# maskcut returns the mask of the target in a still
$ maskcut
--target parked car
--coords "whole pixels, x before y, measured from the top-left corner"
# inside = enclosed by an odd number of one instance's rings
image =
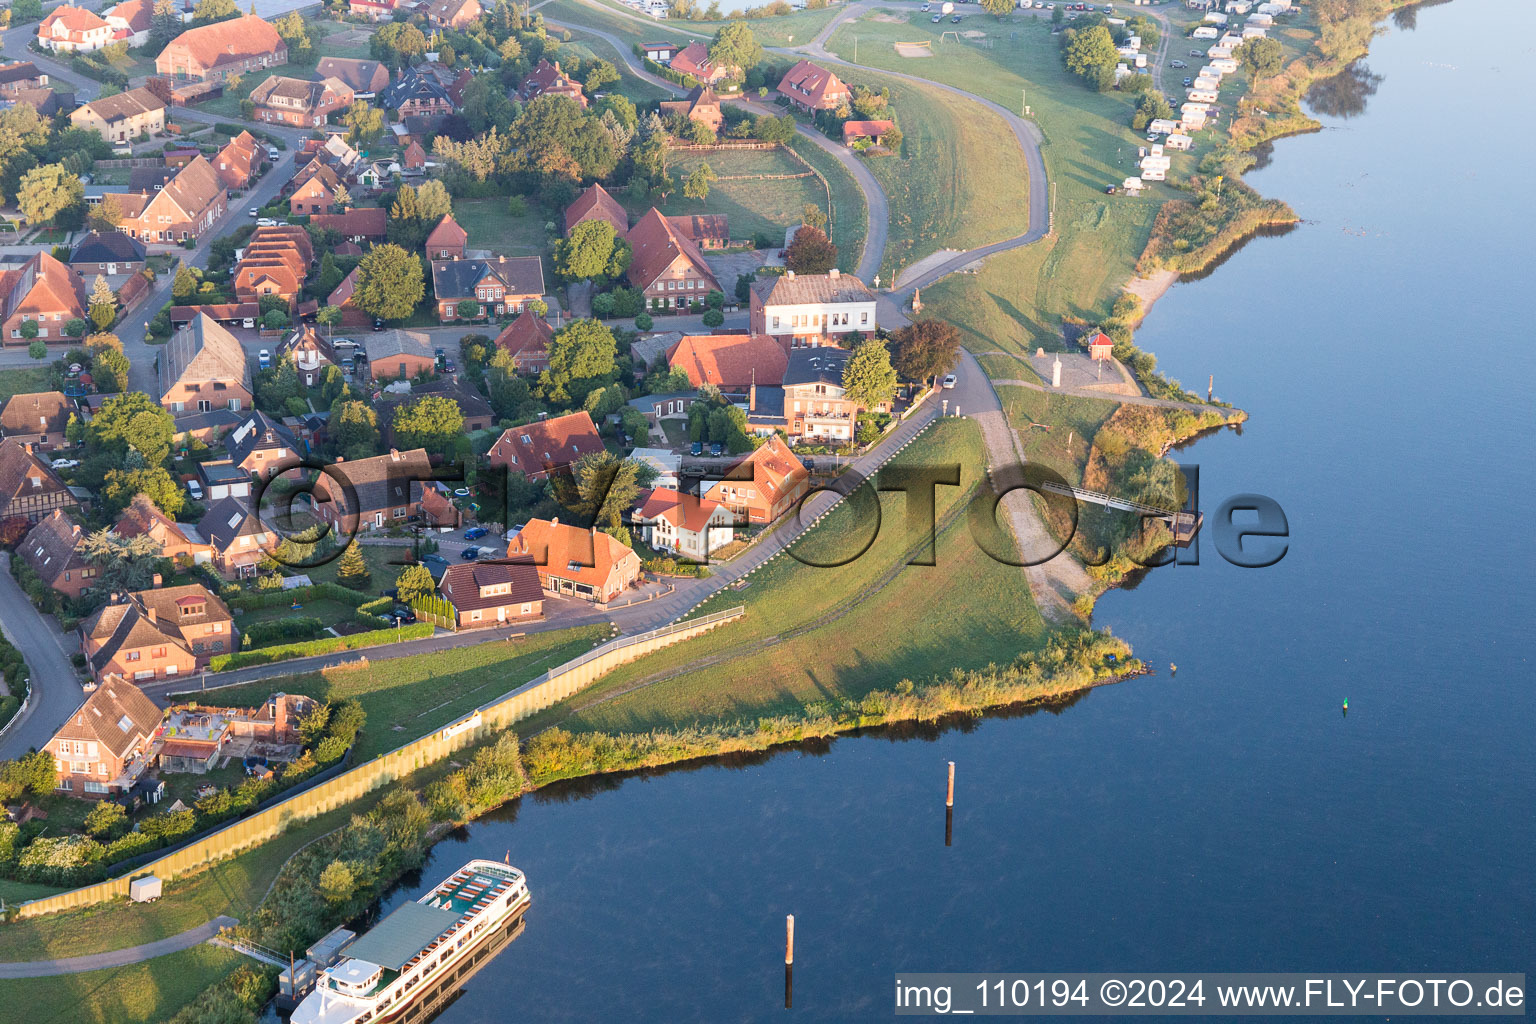
[[[464,533],[464,540],[474,540],[486,536],[488,532],[485,528],[476,526],[466,530]]]
[[[943,378],[942,385],[944,389],[952,389],[956,386],[957,380],[956,375],[952,374],[948,374]]]
[[[926,2],[921,5],[920,11],[926,12],[930,10],[932,5]]]
[[[935,14],[931,19],[931,23],[938,23],[942,21],[942,14]]]
[[[1194,57],[1202,57],[1205,55],[1203,51],[1193,49],[1189,51],[1189,56]]]
[[[242,319],[242,327],[246,329],[254,329],[256,325],[255,318],[247,317]]]
[[[434,348],[434,355],[436,363],[441,368],[446,362],[447,357],[445,349],[440,347]]]
[[[80,463],[76,460],[66,459],[56,459],[51,462],[51,467],[56,470],[61,470],[72,469],[78,467]]]
[[[479,558],[482,550],[476,546],[471,546],[463,549],[460,556],[462,560],[469,561],[473,561]]]
[[[448,568],[449,564],[448,560],[437,554],[427,554],[420,559],[421,563],[429,569],[435,577]]]
[[[375,332],[379,332],[385,329],[384,320],[377,318],[375,318],[372,325],[372,330]]]
[[[253,207],[248,209],[247,214],[250,218],[257,218],[259,215],[259,208]]]
[[[1186,76],[1183,80],[1183,86],[1187,88],[1193,86],[1194,79]]]
[[[951,23],[959,24],[962,20],[961,15],[957,14],[950,19]]]
[[[1186,61],[1176,59],[1170,62],[1170,66],[1175,69],[1180,69],[1188,67]]]
[[[691,446],[691,455],[695,457],[699,457],[703,455],[703,442],[694,441]]]
[[[388,617],[395,621],[398,624],[409,624],[416,622],[416,617],[413,611],[409,606],[397,602],[392,608],[391,612]]]
[[[275,227],[278,223],[274,218],[258,218],[257,223],[257,227]]]
[[[457,370],[454,361],[450,358],[445,360],[445,364],[444,368],[446,372],[453,373]]]
[[[724,444],[717,442],[712,442],[710,445],[710,455],[717,457],[724,455]]]
[[[203,493],[199,482],[195,480],[191,480],[187,482],[187,489],[194,501],[202,501],[203,497]]]
[[[258,358],[259,368],[264,370],[270,368],[271,364],[271,356],[269,350],[264,348],[259,351]]]

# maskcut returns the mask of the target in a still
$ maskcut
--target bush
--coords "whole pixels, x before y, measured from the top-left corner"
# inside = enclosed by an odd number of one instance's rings
[[[294,640],[311,639],[323,633],[326,627],[320,619],[313,617],[297,616],[254,623],[242,629],[244,641],[249,646],[260,646],[279,640]]]
[[[638,331],[650,331],[654,325],[653,318],[647,313],[642,312],[635,317],[635,326]]]
[[[432,635],[434,628],[431,624],[417,623],[397,629],[381,629],[345,636],[320,639],[305,642],[276,645],[256,650],[214,656],[210,661],[209,671],[216,672],[319,654],[326,654],[346,650],[354,650],[404,640],[423,638]]]

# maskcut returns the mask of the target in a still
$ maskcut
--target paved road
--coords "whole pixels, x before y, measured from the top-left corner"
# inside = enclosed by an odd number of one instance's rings
[[[55,976],[124,966],[192,948],[216,936],[222,928],[238,925],[238,920],[228,916],[219,916],[208,922],[171,937],[136,946],[99,953],[69,958],[21,962],[0,963],[0,979],[16,979]]]
[[[0,760],[10,759],[44,745],[84,700],[84,693],[65,647],[66,639],[53,622],[38,611],[11,575],[9,553],[0,552],[0,626],[6,637],[24,656],[30,672],[32,698],[26,711],[11,722],[0,740]]]

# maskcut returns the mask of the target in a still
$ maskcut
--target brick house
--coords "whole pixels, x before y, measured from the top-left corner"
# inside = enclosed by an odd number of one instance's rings
[[[0,440],[0,520],[22,516],[35,523],[53,511],[78,504],[67,486],[50,465],[32,453],[30,447],[17,440]]]
[[[318,169],[308,175],[295,188],[289,197],[290,213],[294,215],[317,214],[328,214],[335,208],[335,193],[341,182],[335,172],[323,165],[319,165]]]
[[[336,349],[328,338],[323,336],[311,327],[305,326],[296,331],[279,349],[280,354],[289,355],[293,360],[297,373],[307,388],[322,383],[326,367],[339,364]]]
[[[850,441],[854,438],[856,417],[865,407],[848,396],[842,384],[843,370],[851,353],[847,349],[822,347],[792,349],[783,379],[782,398],[784,424],[782,428],[791,438],[807,441]],[[749,410],[749,428],[754,416]]]
[[[426,0],[424,7],[428,23],[435,29],[462,29],[478,20],[483,12],[481,4],[476,0]]]
[[[42,451],[66,445],[65,430],[75,407],[73,401],[59,391],[12,395],[0,409],[0,437],[31,445],[34,451]]]
[[[378,104],[385,109],[395,112],[397,120],[402,122],[409,118],[422,118],[426,124],[434,127],[458,108],[450,92],[450,85],[431,69],[422,65],[407,68],[401,71],[398,77],[378,94]]]
[[[389,68],[384,63],[375,60],[333,57],[327,56],[320,59],[315,72],[321,79],[334,78],[340,81],[353,91],[355,97],[360,98],[370,97],[387,86],[390,80]]]
[[[129,790],[152,761],[153,741],[163,719],[160,709],[136,687],[119,679],[97,689],[43,747],[53,756],[58,776],[57,791],[79,798],[98,799]]]
[[[256,566],[266,554],[276,549],[282,539],[252,510],[249,500],[230,496],[213,503],[198,523],[198,532],[209,544],[214,565],[224,577],[254,575]]]
[[[729,246],[730,240],[727,214],[693,214],[672,216],[667,218],[670,225],[683,237],[694,243],[700,250],[719,250]]]
[[[569,467],[584,455],[603,452],[604,446],[589,412],[582,411],[509,428],[503,432],[487,453],[491,467],[505,466],[509,472],[521,472],[531,481],[540,481]]]
[[[288,59],[287,45],[267,21],[253,14],[188,30],[173,39],[156,58],[155,66],[158,74],[184,80],[221,81],[233,74],[245,74],[252,71],[286,64]]]
[[[666,355],[669,368],[684,370],[695,389],[707,383],[731,393],[744,393],[753,385],[764,387],[781,385],[787,361],[784,352],[774,340],[766,336],[737,333],[710,335],[686,335],[668,350]]]
[[[137,494],[109,530],[115,535],[125,539],[146,535],[159,544],[161,557],[195,564],[209,561],[212,549],[201,537],[162,513],[145,494]]]
[[[641,494],[630,520],[632,525],[639,528],[644,541],[653,548],[701,562],[707,561],[709,555],[733,542],[735,517],[731,510],[716,501],[668,488],[656,487]]]
[[[62,510],[55,509],[37,523],[17,546],[17,552],[48,587],[75,600],[94,583],[98,570],[87,562],[79,550],[85,535],[80,527],[66,516]]]
[[[354,97],[353,90],[338,79],[330,78],[313,81],[273,75],[252,91],[249,98],[256,104],[255,116],[258,121],[287,124],[298,127],[317,127],[326,123],[330,114],[351,104]]]
[[[257,409],[225,436],[224,442],[230,461],[253,477],[268,480],[279,467],[285,471],[297,463],[300,457],[299,444],[289,429]]]
[[[844,144],[851,147],[861,139],[868,139],[877,145],[883,145],[886,136],[895,126],[894,121],[886,119],[880,120],[850,120],[843,123]]]
[[[684,100],[661,101],[660,106],[662,114],[677,114],[702,123],[718,134],[723,127],[724,119],[718,95],[706,85],[700,85],[691,90]]]
[[[205,412],[218,408],[238,412],[250,406],[252,399],[250,370],[243,347],[233,335],[205,313],[200,314],[173,335],[158,356],[159,403],[174,416],[190,411]]]
[[[792,509],[809,488],[809,473],[781,438],[772,435],[768,441],[732,465],[720,480],[711,482],[702,496],[728,507],[738,523],[765,524],[773,521]]]
[[[113,41],[113,30],[108,22],[95,13],[80,7],[62,5],[51,10],[38,26],[36,39],[41,47],[58,52],[90,52],[102,49]]]
[[[433,374],[436,369],[436,358],[431,336],[422,332],[397,329],[366,334],[361,341],[362,352],[367,362],[367,371],[372,380],[381,381],[413,378],[420,374]]]
[[[698,247],[681,233],[668,219],[652,207],[627,234],[633,253],[626,275],[630,284],[643,292],[648,308],[686,308],[690,302],[702,303],[708,292],[721,289]]]
[[[163,188],[156,192],[112,194],[125,214],[117,229],[145,242],[173,243],[197,237],[210,228],[226,211],[226,188],[220,176],[207,159],[199,155],[179,171]]]
[[[95,131],[109,142],[121,145],[131,143],[141,135],[161,134],[165,131],[167,104],[147,88],[139,87],[118,94],[90,101],[75,109],[69,116],[74,127]]]
[[[348,13],[368,21],[375,22],[392,20],[397,12],[401,7],[399,0],[348,0]]]
[[[518,90],[518,97],[525,103],[544,95],[559,96],[573,100],[584,109],[589,105],[581,84],[562,71],[558,61],[552,63],[546,59],[541,59],[538,64],[522,81]]]
[[[825,110],[835,110],[850,101],[851,95],[849,88],[832,72],[806,60],[801,60],[785,74],[775,90],[792,105],[806,112]]]
[[[567,237],[578,224],[591,219],[605,220],[612,225],[618,238],[625,238],[629,230],[628,215],[624,208],[601,184],[593,183],[578,196],[564,211],[564,231]]]
[[[355,266],[325,300],[325,305],[334,306],[342,311],[341,325],[346,326],[363,326],[371,323],[374,318],[356,305],[355,296],[358,274]]]
[[[342,533],[349,534],[362,530],[380,529],[404,523],[419,512],[423,485],[434,478],[427,452],[419,448],[404,452],[393,450],[386,454],[355,461],[336,461],[317,477],[313,494],[317,516]]]
[[[521,312],[527,302],[543,298],[544,288],[541,259],[536,256],[507,257],[499,256],[492,259],[465,259],[433,260],[432,265],[433,288],[440,320],[446,323],[459,319],[457,307],[460,302],[472,300],[479,304],[482,316],[498,317]]]
[[[508,559],[530,558],[537,569],[541,586],[547,592],[602,604],[612,601],[639,579],[641,569],[638,554],[608,534],[561,523],[557,520],[531,519],[511,541],[507,554]]]
[[[875,294],[856,276],[842,273],[835,268],[825,275],[797,275],[793,271],[752,283],[749,301],[749,320],[751,333],[775,337],[787,354],[794,348],[843,343],[848,335],[869,335],[877,326]]]
[[[26,346],[31,342],[24,336],[22,325],[28,321],[35,321],[37,326],[36,338],[45,342],[66,341],[65,326],[72,319],[85,318],[87,314],[87,295],[80,275],[48,253],[39,251],[18,268],[0,272],[0,326],[4,333],[4,344]]]
[[[235,650],[233,618],[226,604],[199,583],[133,592],[121,600],[103,607],[81,624],[82,649],[93,678],[105,686],[117,681],[139,682],[188,675],[207,666],[210,657]]]
[[[387,211],[382,208],[353,208],[339,214],[316,214],[311,216],[310,223],[318,227],[335,230],[344,238],[355,242],[381,243],[387,236]]]
[[[39,70],[32,61],[18,61],[0,67],[0,97],[14,99],[21,95],[47,88],[50,76]]]
[[[261,166],[267,162],[266,152],[248,131],[243,131],[225,145],[214,158],[213,163],[216,173],[228,189],[245,189],[260,172]]]
[[[548,346],[552,343],[554,334],[552,327],[532,310],[525,309],[519,316],[496,336],[494,343],[497,347],[506,351],[512,356],[515,371],[519,373],[536,374],[549,368]]]
[[[92,231],[77,242],[70,255],[69,266],[83,279],[85,275],[102,275],[137,274],[145,268],[147,252],[143,243],[119,231]]]
[[[263,295],[275,295],[291,301],[302,289],[313,255],[313,243],[305,228],[293,225],[258,227],[248,240],[232,273],[237,300],[241,302],[258,302]]]
[[[467,243],[467,233],[449,213],[445,215],[427,236],[424,247],[430,260],[460,260],[465,258],[465,250]]]
[[[669,68],[690,76],[705,85],[713,85],[724,80],[741,78],[741,69],[717,64],[709,57],[709,47],[705,42],[696,40],[675,54],[670,61]]]
[[[145,46],[152,26],[154,0],[123,0],[115,5],[102,11],[104,18],[112,28],[114,42],[123,42],[132,47]]]
[[[444,573],[438,585],[440,593],[454,605],[457,628],[462,630],[498,626],[506,623],[542,618],[543,593],[538,571],[531,560],[525,558],[503,561],[452,564]]]

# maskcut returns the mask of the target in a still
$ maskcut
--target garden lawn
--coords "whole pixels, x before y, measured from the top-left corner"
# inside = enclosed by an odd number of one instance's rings
[[[304,602],[301,609],[293,609],[287,605],[279,605],[236,613],[235,626],[242,629],[254,623],[299,617],[316,618],[326,625],[348,624],[354,622],[356,608],[334,601],[319,599]]]
[[[131,1021],[163,1021],[242,964],[251,962],[231,949],[205,944],[129,966],[51,977],[10,980],[5,983],[7,1004],[28,1008],[24,1018],[29,1024],[119,1024]]]
[[[353,758],[359,762],[394,748],[446,724],[589,649],[608,632],[603,626],[591,626],[536,634],[505,641],[488,641],[474,646],[374,662],[366,666],[349,666],[217,690],[217,701],[233,706],[255,706],[273,692],[302,694],[336,702],[356,697],[369,716]]]
[[[749,239],[759,231],[779,242],[790,225],[801,223],[806,202],[827,209],[827,191],[813,174],[798,178],[771,180],[716,180],[704,201],[685,198],[681,186],[692,172],[706,162],[720,178],[766,175],[807,174],[807,167],[793,153],[778,149],[765,151],[724,149],[705,152],[680,152],[673,155],[670,165],[680,187],[663,202],[633,199],[625,189],[616,195],[635,219],[654,205],[663,215],[722,214],[728,216],[730,236],[736,240]]]
[[[197,109],[207,113],[231,119],[237,123],[243,120],[240,107],[241,101],[249,98],[250,93],[267,79],[270,75],[255,71],[242,76],[237,86],[231,88],[226,84],[224,91],[219,97],[197,104]],[[297,78],[299,73],[293,72]],[[308,72],[303,72],[306,77]]]
[[[791,144],[793,149],[814,168],[820,172],[830,190],[832,203],[829,235],[839,251],[838,265],[844,272],[853,273],[861,260],[867,232],[867,205],[863,193],[852,176],[839,161],[812,142],[797,134]]]
[[[488,249],[504,255],[545,255],[552,237],[545,230],[546,222],[559,219],[532,198],[524,198],[526,213],[522,216],[515,216],[510,212],[508,197],[488,199],[459,199],[454,202],[454,216],[465,228],[468,235],[467,247],[473,249]]]
[[[368,587],[362,592],[377,595],[394,586],[396,578],[403,565],[412,562],[410,542],[404,542],[399,547],[370,544],[358,544],[372,575]],[[327,582],[338,583],[337,575],[342,553],[338,551],[335,558],[322,565],[309,567],[302,570],[314,583]]]
[[[16,394],[28,394],[50,389],[49,374],[46,360],[33,367],[0,370],[0,404]],[[55,356],[54,351],[50,348],[50,356]]]

